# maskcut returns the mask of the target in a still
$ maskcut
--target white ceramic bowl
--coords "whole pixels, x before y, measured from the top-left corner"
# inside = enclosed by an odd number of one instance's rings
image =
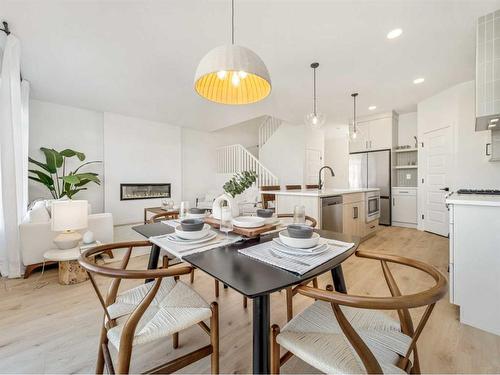
[[[319,233],[314,232],[311,238],[293,238],[289,235],[287,230],[282,230],[284,231],[279,232],[279,237],[282,242],[286,245],[290,247],[297,248],[308,248],[316,246],[318,244],[320,237]]]
[[[204,224],[204,226],[202,230],[198,231],[183,231],[180,225],[178,225],[175,229],[175,234],[179,237],[183,239],[190,240],[195,240],[200,239],[208,234],[209,231],[211,227],[207,224]]]
[[[244,228],[253,228],[260,227],[264,225],[265,225],[266,219],[255,216],[240,216],[233,219],[233,225]]]

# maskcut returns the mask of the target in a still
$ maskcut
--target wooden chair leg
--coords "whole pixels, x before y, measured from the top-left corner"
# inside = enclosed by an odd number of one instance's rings
[[[418,354],[416,346],[413,351],[413,365],[411,369],[411,373],[414,374],[421,374],[421,372],[419,364],[419,359]]]
[[[164,256],[162,260],[162,267],[166,269],[167,267],[168,269],[169,264],[169,260],[168,256]]]
[[[218,280],[214,280],[215,282],[214,286],[215,288],[215,297],[218,298],[219,296],[219,282]]]
[[[98,356],[97,360],[95,373],[98,374],[103,374],[104,372],[104,365],[105,363],[104,358],[104,354],[102,346],[103,344],[107,344],[108,341],[107,336],[107,332],[103,322],[103,326],[101,330],[100,338],[98,348]]]
[[[247,297],[243,296],[243,306],[246,310],[248,304],[247,299]]]
[[[311,281],[313,282],[313,286],[314,288],[318,288],[318,280],[316,277]]]
[[[194,272],[194,268],[193,268],[190,274],[190,283],[193,284],[194,282],[194,276],[195,278]]]
[[[211,359],[211,374],[219,374],[219,322],[218,305],[216,302],[212,302],[211,307],[212,313],[210,325],[210,339],[212,348]]]
[[[273,324],[271,328],[271,335],[270,339],[271,341],[270,345],[271,349],[271,364],[270,373],[273,374],[279,374],[280,372],[280,346],[277,342],[276,339],[278,335],[280,332],[280,328],[277,324]]]
[[[173,348],[176,349],[179,347],[179,333],[177,332],[172,335],[173,344]]]
[[[287,322],[289,322],[293,317],[293,292],[292,287],[288,287],[290,288],[286,288],[286,296],[287,316]]]
[[[118,351],[118,355],[117,360],[118,364],[116,373],[120,374],[128,374],[130,366],[132,351],[132,344],[133,334],[127,333],[124,334],[122,333],[119,350]],[[123,336],[129,336],[128,339]]]

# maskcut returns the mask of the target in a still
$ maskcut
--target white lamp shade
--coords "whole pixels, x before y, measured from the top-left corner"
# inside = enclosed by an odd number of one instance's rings
[[[84,200],[65,200],[61,201],[54,201],[51,208],[52,216],[51,225],[52,231],[58,231],[77,230],[87,228],[88,224],[88,202]]]
[[[262,100],[270,94],[271,90],[271,81],[269,73],[262,59],[255,53],[251,50],[245,47],[236,45],[223,45],[215,48],[206,54],[200,62],[196,71],[194,84],[196,92],[201,96],[213,102],[224,104],[249,104]]]

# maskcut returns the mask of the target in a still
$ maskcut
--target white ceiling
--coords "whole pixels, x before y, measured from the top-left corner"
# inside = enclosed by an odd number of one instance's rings
[[[311,109],[312,75],[309,66],[312,61],[320,62],[318,73],[318,109],[326,114],[329,122],[343,123],[351,115],[352,107],[350,92],[359,91],[359,115],[367,114],[369,105],[377,105],[377,111],[395,110],[402,113],[414,110],[419,101],[452,85],[474,77],[474,61],[475,21],[477,17],[500,7],[500,0],[439,0],[291,1],[252,1],[236,0],[236,43],[252,48],[264,60],[271,74],[273,91],[264,102],[245,106],[227,106],[210,103],[199,97],[193,89],[194,72],[200,59],[208,50],[229,41],[230,0],[69,1],[0,0],[0,18],[7,20],[13,33],[21,39],[23,50],[22,71],[25,78],[31,81],[33,98],[90,109],[115,112],[178,125],[210,130],[236,123],[265,114],[270,114],[294,123],[301,123],[305,114]],[[397,26],[404,30],[403,36],[395,40],[386,40],[386,33]],[[422,76],[426,79],[422,85],[413,85],[413,79]]]

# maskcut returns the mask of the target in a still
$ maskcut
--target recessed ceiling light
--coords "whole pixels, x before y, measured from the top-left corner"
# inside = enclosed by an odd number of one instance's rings
[[[387,34],[387,38],[390,39],[394,39],[402,35],[403,31],[401,28],[397,28],[392,30]]]
[[[425,79],[423,78],[417,78],[413,80],[414,85],[415,84],[418,84],[423,83]]]
[[[374,105],[371,106],[370,107],[369,105],[368,110],[372,111],[376,109],[377,107]]]

